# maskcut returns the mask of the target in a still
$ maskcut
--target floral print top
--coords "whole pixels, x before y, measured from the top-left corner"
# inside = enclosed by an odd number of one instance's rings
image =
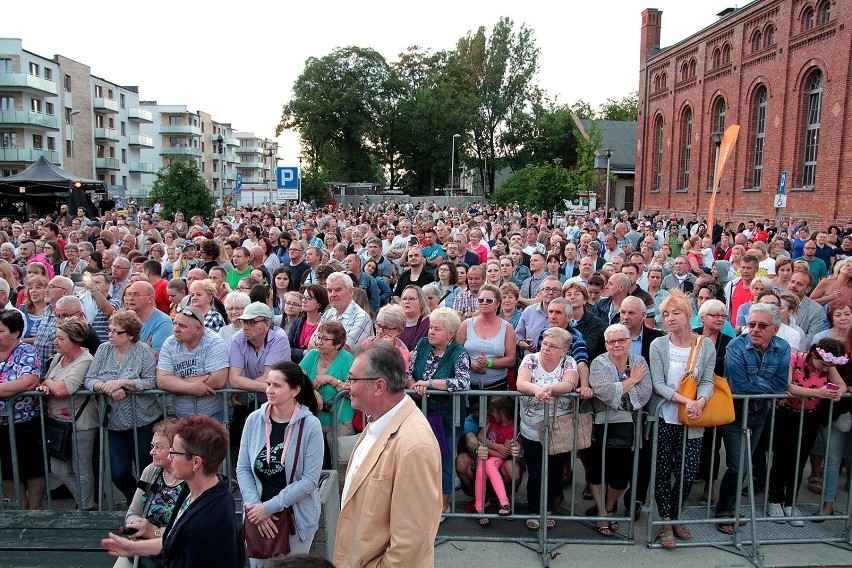
[[[0,384],[14,381],[25,375],[41,376],[41,363],[33,346],[29,344],[19,343],[6,359],[0,365]],[[24,396],[15,398],[14,406],[12,413],[13,420],[16,424],[28,422],[39,417],[39,404],[37,398],[32,396]],[[7,412],[7,400],[0,400],[0,412]],[[4,416],[0,420],[0,425],[8,425],[8,418]]]
[[[160,469],[153,483],[152,500],[147,516],[147,520],[157,527],[165,527],[169,522],[173,514],[175,505],[179,494],[184,485],[183,481],[174,486],[170,486],[165,482],[163,469]],[[143,506],[146,502],[147,495],[143,495]]]
[[[824,387],[828,383],[827,373],[814,371],[809,369],[806,364],[805,357],[806,353],[792,353],[790,364],[793,369],[792,384],[806,388],[812,388],[816,389]],[[779,405],[791,407],[795,410],[801,410],[803,399],[798,397],[779,401]],[[804,409],[809,412],[817,408],[820,404],[822,399],[816,397],[804,398]]]

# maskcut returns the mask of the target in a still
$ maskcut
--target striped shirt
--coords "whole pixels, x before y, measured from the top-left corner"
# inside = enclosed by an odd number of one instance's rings
[[[38,355],[39,360],[44,362],[54,355],[56,351],[53,343],[55,336],[56,326],[58,322],[58,316],[55,315],[53,307],[49,304],[45,309],[40,326],[34,340],[34,346]]]
[[[362,308],[352,301],[345,311],[339,317],[336,309],[330,305],[320,318],[320,323],[332,320],[339,321],[345,329],[347,334],[346,344],[353,347],[372,335],[372,322],[370,317]],[[317,329],[311,337],[311,342],[314,342],[319,329],[317,325]]]

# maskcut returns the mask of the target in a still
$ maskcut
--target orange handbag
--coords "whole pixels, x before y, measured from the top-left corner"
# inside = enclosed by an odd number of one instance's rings
[[[700,419],[692,420],[687,416],[685,405],[679,405],[678,416],[681,423],[688,426],[699,427],[715,427],[729,424],[735,420],[733,396],[727,380],[723,377],[714,374],[714,390],[712,396],[707,400]],[[687,370],[678,389],[678,393],[687,398],[694,400],[697,394],[697,382],[694,373],[700,351],[700,347],[705,338],[701,337],[698,341],[694,340],[692,345],[687,363]]]

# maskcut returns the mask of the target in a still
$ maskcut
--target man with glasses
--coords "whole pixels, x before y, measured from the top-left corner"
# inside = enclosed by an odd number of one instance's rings
[[[123,257],[117,257],[114,261],[111,267],[112,282],[110,284],[108,292],[110,297],[122,299],[124,290],[130,282],[131,265],[130,261]]]
[[[820,280],[828,276],[828,268],[826,263],[820,258],[816,256],[817,250],[817,243],[813,240],[808,240],[803,247],[803,253],[801,257],[797,257],[792,260],[797,261],[802,260],[808,264],[809,271],[813,279],[813,284],[818,284]]]
[[[355,359],[350,369],[347,383],[353,408],[361,411],[372,419],[358,440],[347,468],[336,535],[334,563],[339,568],[353,568],[367,564],[405,566],[434,566],[434,544],[442,509],[441,478],[441,453],[428,422],[412,399],[404,394],[406,371],[403,359],[397,349],[385,342],[375,342]],[[413,479],[417,479],[416,490],[401,490],[410,485]],[[369,515],[370,523],[363,522],[369,512],[377,513]]]
[[[165,341],[173,335],[173,326],[170,316],[156,308],[154,288],[148,282],[136,282],[131,284],[125,297],[127,302],[126,307],[136,313],[142,323],[140,334],[140,340],[151,347],[156,357],[158,357]]]
[[[215,390],[224,388],[227,381],[229,364],[227,347],[219,335],[204,326],[204,317],[200,310],[193,306],[178,308],[174,323],[174,335],[166,339],[160,352],[157,368],[157,387],[173,394],[173,406],[175,414],[178,418],[199,414],[208,415],[221,422],[224,422],[224,401],[222,395],[216,394]]]
[[[522,314],[515,331],[517,342],[517,347],[526,351],[519,354],[521,358],[528,352],[534,352],[538,350],[538,342],[542,332],[548,327],[548,305],[561,294],[561,285],[557,276],[548,276],[542,281],[537,298],[538,302],[525,309]]]
[[[661,284],[661,289],[668,291],[675,289],[679,289],[686,294],[692,294],[697,277],[689,271],[689,263],[686,256],[678,256],[674,261],[673,268],[673,272],[664,278]]]
[[[484,267],[477,265],[469,268],[467,275],[468,290],[457,294],[453,304],[453,309],[460,314],[462,318],[466,318],[471,317],[478,312],[478,293],[484,281]]]
[[[788,383],[791,351],[788,343],[776,336],[781,321],[778,307],[772,304],[756,303],[750,307],[747,326],[748,332],[735,337],[727,346],[725,358],[725,374],[734,395],[780,394],[784,392]],[[742,476],[739,468],[743,437],[742,422],[742,405],[738,401],[735,405],[736,418],[732,423],[720,428],[726,451],[726,464],[727,470],[722,478],[716,512],[717,517],[733,517],[737,485]],[[773,401],[764,399],[755,399],[748,402],[747,428],[751,431],[749,454],[753,456]],[[726,534],[732,534],[735,528],[731,523],[717,525],[718,530]]]
[[[811,291],[814,283],[812,275],[809,273],[794,271],[789,284],[789,291],[799,299],[799,307],[796,322],[806,334],[810,344],[816,334],[827,329],[827,321],[825,309],[815,301],[809,298],[808,295]]]
[[[349,254],[345,259],[345,266],[357,280],[359,287],[365,291],[372,311],[377,315],[381,305],[380,293],[376,280],[370,275],[363,272],[362,269],[361,258],[356,254]]]
[[[57,325],[71,318],[76,318],[85,323],[85,314],[82,303],[77,297],[68,295],[61,298],[56,302],[55,309],[55,313],[57,317]],[[89,351],[94,356],[98,348],[102,342],[92,326],[88,326],[86,338],[81,345]],[[55,338],[55,328],[53,334]]]
[[[328,321],[337,321],[342,324],[347,334],[346,343],[351,349],[372,335],[372,321],[370,317],[353,299],[353,291],[354,283],[349,276],[341,272],[333,272],[328,276],[326,284],[329,296],[329,306],[323,313],[320,319],[320,323]],[[315,348],[319,325],[309,343],[309,348]]]
[[[98,273],[83,279],[86,291],[81,299],[84,304],[85,311],[89,314],[94,313],[93,317],[86,319],[102,342],[108,340],[107,332],[108,326],[108,320],[114,311],[122,307],[121,300],[109,296],[109,284],[105,273]]]
[[[46,362],[55,352],[53,342],[58,321],[58,316],[56,312],[59,300],[72,294],[74,285],[71,279],[61,276],[55,276],[48,284],[45,300],[48,304],[44,312],[41,324],[35,337],[22,340],[33,344],[42,362]]]
[[[271,366],[279,362],[291,360],[291,351],[287,333],[279,326],[273,326],[272,311],[265,303],[254,302],[245,307],[238,319],[242,321],[242,328],[235,333],[230,344],[229,353],[230,368],[229,373],[229,387],[261,394],[256,395],[259,403],[265,402],[266,380]]]

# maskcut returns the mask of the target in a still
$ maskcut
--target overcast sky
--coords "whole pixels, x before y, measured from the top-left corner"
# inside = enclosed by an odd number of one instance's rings
[[[121,85],[138,85],[141,100],[155,100],[162,104],[183,104],[262,137],[272,137],[282,109],[307,58],[324,56],[337,47],[352,45],[371,47],[393,62],[407,46],[416,45],[437,50],[453,48],[459,38],[483,25],[488,31],[501,16],[532,27],[541,54],[538,82],[550,97],[569,104],[581,98],[596,106],[608,98],[618,99],[639,87],[639,38],[642,10],[649,6],[662,10],[662,46],[673,44],[714,22],[719,11],[736,4],[725,0],[690,2],[682,0],[618,0],[583,2],[572,0],[560,2],[492,0],[488,2],[434,0],[427,2],[364,0],[357,2],[269,2],[203,2],[192,0],[125,2],[42,0],[36,10],[29,2],[12,0],[4,3],[0,37],[21,37],[24,49],[46,57],[60,54],[90,66],[93,74]],[[299,150],[296,136],[282,136],[279,154],[283,165],[294,164]]]

